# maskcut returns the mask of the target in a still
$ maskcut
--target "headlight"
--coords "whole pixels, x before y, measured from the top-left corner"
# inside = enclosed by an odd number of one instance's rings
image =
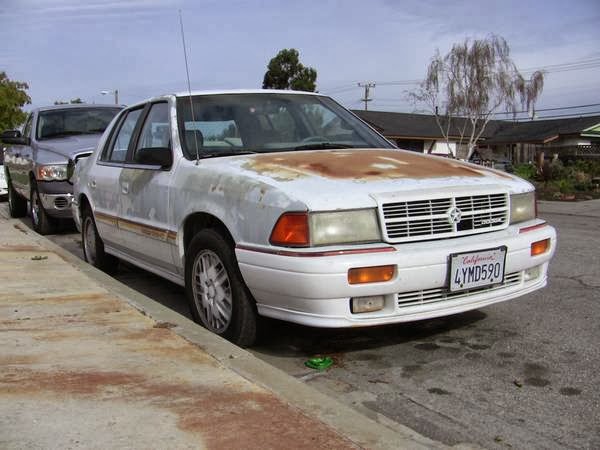
[[[510,196],[511,211],[510,218],[510,223],[512,224],[529,220],[535,219],[536,215],[535,198],[535,193],[534,191],[522,194],[514,194]]]
[[[309,221],[311,241],[311,245],[327,245],[345,243],[357,243],[376,242],[381,241],[381,237],[375,208],[360,210],[319,213],[311,213],[309,216]]]
[[[64,180],[68,180],[68,165],[64,164],[65,165],[42,165],[37,167],[36,172],[36,179],[43,181]]]

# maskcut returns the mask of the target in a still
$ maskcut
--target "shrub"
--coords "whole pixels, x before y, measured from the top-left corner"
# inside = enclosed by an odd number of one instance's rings
[[[524,163],[526,164],[520,164],[514,167],[514,174],[526,180],[532,180],[536,177],[537,171],[536,166],[533,164]]]

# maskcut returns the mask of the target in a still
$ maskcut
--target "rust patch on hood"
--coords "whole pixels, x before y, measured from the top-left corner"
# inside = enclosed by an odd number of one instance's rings
[[[457,161],[430,157],[421,154],[399,150],[388,150],[350,149],[348,150],[318,151],[308,151],[257,155],[250,158],[243,168],[284,181],[315,175],[328,178],[339,179],[371,180],[404,178],[411,179],[451,177],[484,177],[483,173]]]

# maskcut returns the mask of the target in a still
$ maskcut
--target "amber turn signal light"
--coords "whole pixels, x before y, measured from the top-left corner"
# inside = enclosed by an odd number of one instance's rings
[[[359,284],[381,282],[385,282],[390,280],[393,278],[395,271],[395,265],[387,265],[385,266],[377,266],[371,267],[353,268],[348,271],[348,280],[349,284]]]
[[[531,244],[531,256],[535,256],[543,254],[547,252],[550,247],[550,239],[546,239],[541,241],[537,241]]]
[[[308,246],[310,241],[309,237],[308,214],[304,212],[298,213],[285,213],[279,218],[270,236],[270,243],[273,245],[299,247]]]

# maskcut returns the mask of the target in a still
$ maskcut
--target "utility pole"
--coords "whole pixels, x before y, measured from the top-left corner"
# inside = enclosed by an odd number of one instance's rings
[[[372,100],[369,96],[370,92],[370,89],[375,87],[376,86],[374,82],[368,82],[360,83],[359,81],[358,85],[359,87],[363,87],[365,91],[364,92],[364,96],[365,97],[360,100],[363,101],[365,105],[365,111],[367,111],[368,110],[367,103]]]
[[[118,94],[119,94],[118,89],[116,89],[113,91],[104,90],[100,92],[103,95],[114,94],[114,100],[116,105],[120,104],[119,103],[119,99]]]

